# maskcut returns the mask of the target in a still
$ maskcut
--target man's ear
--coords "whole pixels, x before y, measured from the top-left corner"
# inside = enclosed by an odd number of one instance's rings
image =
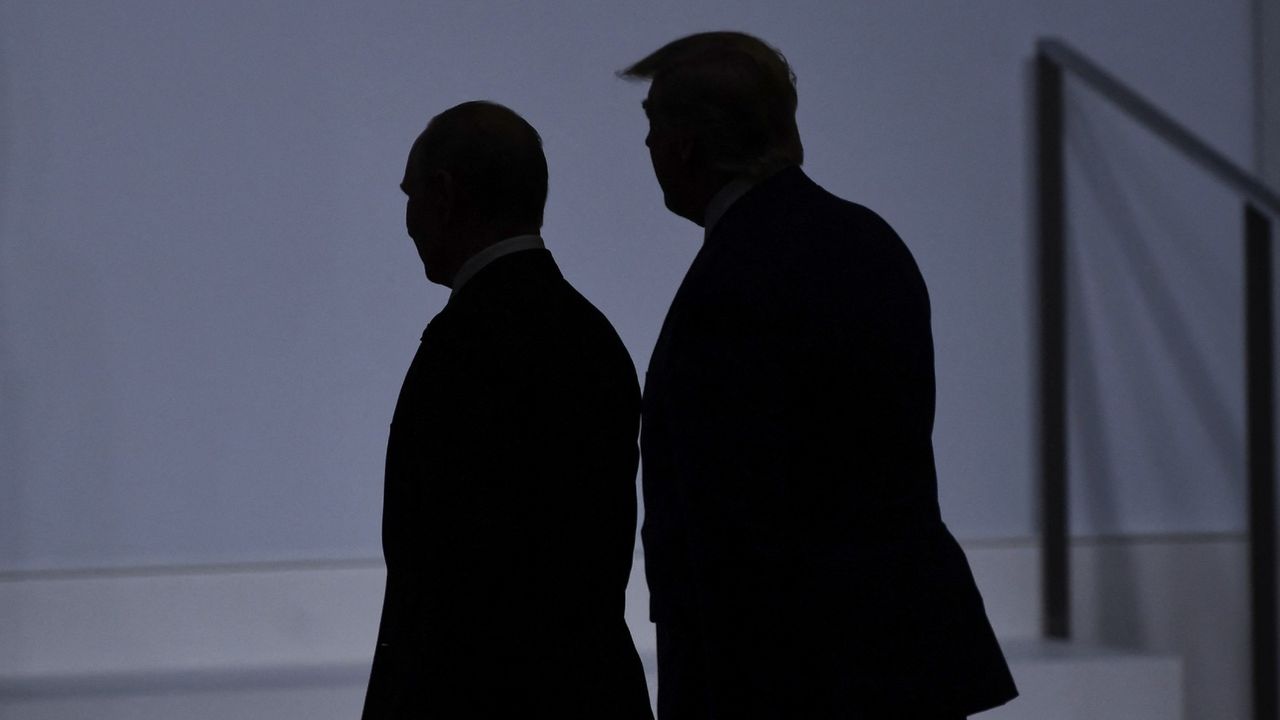
[[[699,158],[700,144],[695,133],[685,131],[679,133],[675,139],[675,147],[677,155],[683,165],[689,166],[695,163]]]
[[[447,170],[439,169],[427,175],[425,192],[429,205],[443,228],[447,226],[456,213],[457,197],[457,189],[453,177]]]

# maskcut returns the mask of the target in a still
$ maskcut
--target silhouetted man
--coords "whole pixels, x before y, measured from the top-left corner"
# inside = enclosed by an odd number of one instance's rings
[[[644,106],[651,126],[646,141],[667,208],[705,228],[705,240],[674,299],[651,357],[643,399],[644,543],[652,619],[658,627],[658,718],[959,718],[1006,702],[1017,694],[965,558],[940,518],[931,438],[935,393],[929,299],[912,255],[889,226],[871,210],[830,195],[799,170],[804,155],[797,129],[794,76],[782,55],[754,37],[736,33],[706,33],[675,40],[619,74],[652,81]]]
[[[387,583],[377,646],[364,708],[364,718],[652,718],[643,670],[624,619],[624,603],[634,544],[639,389],[631,359],[608,321],[565,281],[539,235],[547,189],[547,169],[538,133],[507,107],[475,101],[454,107],[433,119],[411,149],[401,188],[408,198],[405,222],[431,281],[453,288],[448,304],[428,325],[404,382],[392,421],[386,463],[383,533]]]

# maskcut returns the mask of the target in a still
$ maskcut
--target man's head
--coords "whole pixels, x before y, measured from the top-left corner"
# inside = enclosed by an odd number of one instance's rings
[[[512,110],[492,102],[474,101],[458,105],[435,116],[414,143],[408,159],[401,187],[407,197],[406,226],[423,262],[429,281],[452,287],[453,278],[460,266],[479,250],[508,237],[540,231],[548,184],[547,166],[538,132]]]
[[[755,37],[738,32],[711,32],[692,35],[673,41],[619,73],[623,78],[653,81],[644,105],[651,126],[646,142],[668,209],[701,225],[706,205],[719,188],[736,177],[759,178],[785,166],[802,164],[803,150],[795,120],[797,97],[794,75],[782,53]]]

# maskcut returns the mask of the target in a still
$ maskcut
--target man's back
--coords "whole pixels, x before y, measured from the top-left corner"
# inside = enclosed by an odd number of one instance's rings
[[[974,712],[1012,698],[1014,690],[962,553],[940,520],[931,439],[934,405],[933,357],[927,292],[913,259],[891,228],[871,211],[828,194],[792,167],[764,181],[731,206],[711,232],[674,301],[647,373],[644,413],[645,549],[654,620],[700,635],[711,706],[724,715],[770,716],[771,710],[821,718],[854,711],[891,712],[917,707],[932,712]]]
[[[546,250],[526,250],[497,259],[468,281],[429,326],[400,393],[388,448],[383,538],[389,576],[378,648],[364,716],[393,717],[420,710],[475,718],[543,709],[559,717],[648,717],[648,703],[642,670],[622,615],[633,547],[639,392],[631,360],[608,322],[564,280]]]

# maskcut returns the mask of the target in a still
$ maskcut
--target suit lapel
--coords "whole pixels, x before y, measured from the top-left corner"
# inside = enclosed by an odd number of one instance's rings
[[[673,348],[681,334],[681,323],[689,307],[698,301],[698,296],[705,288],[707,274],[730,243],[724,241],[719,225],[700,248],[676,292],[662,326],[650,360],[646,376],[644,395],[647,407],[650,398],[659,396],[664,381],[669,372],[669,365]]]

